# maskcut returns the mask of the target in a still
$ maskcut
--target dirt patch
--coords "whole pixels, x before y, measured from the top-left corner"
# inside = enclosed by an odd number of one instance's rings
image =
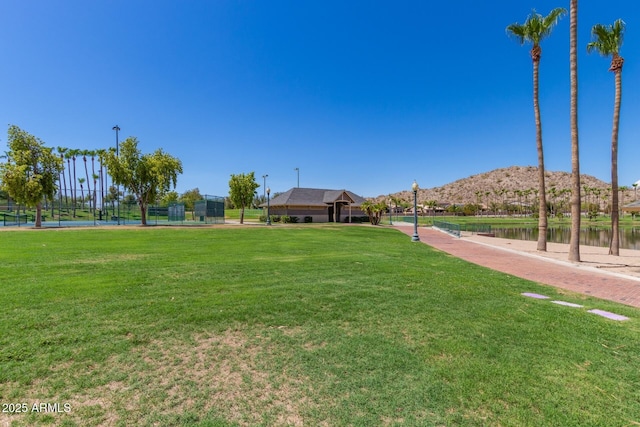
[[[154,341],[125,354],[115,355],[103,364],[82,368],[65,364],[64,374],[58,366],[52,373],[68,375],[68,385],[63,393],[51,393],[53,386],[48,379],[39,380],[23,392],[29,406],[38,401],[60,402],[69,405],[70,412],[49,415],[48,424],[57,426],[70,421],[83,425],[110,426],[119,424],[134,425],[158,425],[167,420],[187,414],[209,415],[245,426],[265,423],[272,425],[303,426],[303,410],[311,405],[305,394],[307,380],[291,377],[288,372],[275,372],[271,368],[270,343],[268,337],[248,337],[243,331],[229,330],[219,334],[203,334],[180,341]],[[26,414],[0,415],[0,424],[30,425],[34,420]]]

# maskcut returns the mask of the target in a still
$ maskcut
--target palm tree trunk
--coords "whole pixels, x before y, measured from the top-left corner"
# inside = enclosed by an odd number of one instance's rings
[[[613,123],[611,153],[611,172],[612,194],[612,201],[611,222],[612,226],[611,235],[611,239],[609,253],[611,255],[619,256],[619,213],[618,190],[618,142],[619,124],[621,100],[621,68],[615,72],[615,97]]]
[[[91,155],[92,176],[93,180],[93,209],[94,215],[97,208],[97,187],[96,189],[97,183],[98,175],[95,174],[95,158],[96,152],[92,150]]]
[[[540,195],[539,200],[538,236],[537,247],[538,251],[547,251],[547,222],[546,207],[545,184],[545,177],[544,160],[542,138],[542,129],[539,104],[539,57],[533,60],[533,99],[536,130],[536,140],[538,159],[538,177],[539,191]]]
[[[68,154],[66,158],[67,160],[67,168],[69,176],[69,190],[71,194],[71,202],[73,206],[74,201],[73,192],[73,188],[71,172],[70,154]],[[68,198],[67,200],[67,213],[69,209],[68,202]]]
[[[84,152],[83,155],[84,167],[85,171],[86,181],[88,189],[88,195],[91,195],[91,189],[89,177],[88,172],[87,161],[87,157],[86,159],[87,152]],[[89,203],[89,211],[92,212],[91,204],[91,200]]]
[[[572,171],[571,182],[572,186],[571,207],[571,228],[568,259],[574,262],[580,262],[580,250],[579,243],[580,239],[581,207],[579,156],[578,117],[577,105],[578,99],[577,29],[577,18],[578,0],[571,0],[570,5],[570,69],[571,91],[570,109],[571,123],[571,161]]]
[[[76,170],[76,151],[78,150],[74,150],[74,152],[72,156],[73,164],[73,190],[72,194],[73,210],[73,216],[75,219],[76,215],[77,195]]]
[[[64,154],[62,153],[61,152],[60,157],[62,162],[63,168],[61,172],[61,176],[63,181],[63,185],[65,197],[65,201],[68,205],[67,189],[66,182],[66,177],[64,169]]]

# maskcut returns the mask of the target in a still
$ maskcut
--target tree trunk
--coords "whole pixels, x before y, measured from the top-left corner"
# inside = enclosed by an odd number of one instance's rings
[[[72,158],[73,162],[73,190],[72,195],[73,211],[73,215],[74,219],[76,217],[77,199],[77,193],[76,172],[76,160],[75,153]]]
[[[66,178],[64,168],[64,157],[61,153],[60,157],[62,161],[63,169],[61,173],[61,176],[63,181],[63,185],[65,197],[65,201],[68,206],[67,188],[66,183]]]
[[[615,97],[613,123],[611,153],[611,181],[612,187],[611,238],[609,253],[611,255],[619,256],[619,213],[618,190],[618,142],[619,124],[621,100],[621,68],[615,71]]]
[[[36,228],[41,228],[42,226],[42,203],[38,203],[36,206],[35,229]]]
[[[88,189],[88,193],[89,197],[91,195],[91,191],[90,180],[89,180],[87,164],[86,155],[83,155],[84,167],[85,171],[86,181]],[[92,212],[91,201],[89,201],[89,211]],[[84,201],[83,204],[84,206]]]
[[[577,18],[578,0],[571,0],[570,5],[570,68],[571,90],[570,108],[571,124],[571,161],[572,171],[571,182],[572,186],[571,207],[571,228],[568,259],[575,262],[580,262],[580,249],[579,245],[580,237],[581,211],[581,195],[579,163],[578,113],[577,109],[578,97],[577,30]]]
[[[538,237],[537,246],[538,251],[547,251],[547,225],[546,202],[545,176],[543,146],[542,141],[542,129],[539,104],[539,56],[537,61],[534,56],[533,65],[533,99],[536,130],[536,142],[538,158],[538,177],[539,191],[540,195],[539,200]]]
[[[243,205],[241,208],[240,217],[240,224],[243,224],[244,218],[244,213],[245,209]]]
[[[141,201],[138,202],[140,208],[141,214],[141,225],[145,226],[147,225],[146,212],[146,205]]]
[[[67,157],[67,166],[69,178],[69,191],[71,194],[71,204],[73,205],[74,200],[73,197],[73,186],[72,181],[71,170],[70,157]],[[67,197],[66,199],[67,209],[67,213],[69,210],[69,201]]]

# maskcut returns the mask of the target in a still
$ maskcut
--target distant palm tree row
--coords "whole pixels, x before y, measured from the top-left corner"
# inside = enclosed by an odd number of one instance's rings
[[[90,150],[72,149],[58,146],[57,152],[63,162],[64,169],[60,175],[59,196],[59,202],[62,208],[72,213],[75,218],[77,208],[87,209],[94,214],[99,210],[107,211],[109,204],[113,208],[120,197],[115,186],[109,184],[108,172],[103,160],[106,153],[106,149]],[[83,162],[84,176],[79,176],[77,163],[80,158]],[[91,164],[89,173],[88,159]]]
[[[495,215],[538,215],[539,211],[534,211],[533,207],[539,204],[539,192],[538,188],[520,189],[493,188],[489,190],[479,190],[475,192],[475,204],[467,200],[461,204],[449,203],[444,204],[436,200],[418,199],[418,205],[422,211],[448,210],[453,213],[462,213],[474,215],[490,214]],[[591,218],[597,217],[603,213],[610,214],[615,210],[611,201],[612,187],[591,187],[582,185],[582,202],[581,211]],[[545,214],[552,217],[567,216],[570,211],[571,188],[559,188],[553,185],[546,192],[545,203]],[[412,209],[411,200],[398,196],[389,196],[384,202],[392,212],[402,212]],[[621,201],[617,209],[625,203],[626,193],[632,190],[630,186],[619,186],[618,191]],[[633,188],[632,198],[637,201],[637,184]]]

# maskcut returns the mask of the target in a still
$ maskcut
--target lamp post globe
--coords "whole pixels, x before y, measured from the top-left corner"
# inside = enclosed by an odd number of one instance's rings
[[[418,229],[417,202],[417,193],[419,188],[418,183],[414,180],[413,184],[412,185],[412,190],[414,194],[414,232],[412,237],[412,241],[415,242],[420,241],[420,239],[418,233]]]
[[[271,225],[270,214],[270,189],[268,186],[266,190],[267,198],[267,212],[266,225]]]

